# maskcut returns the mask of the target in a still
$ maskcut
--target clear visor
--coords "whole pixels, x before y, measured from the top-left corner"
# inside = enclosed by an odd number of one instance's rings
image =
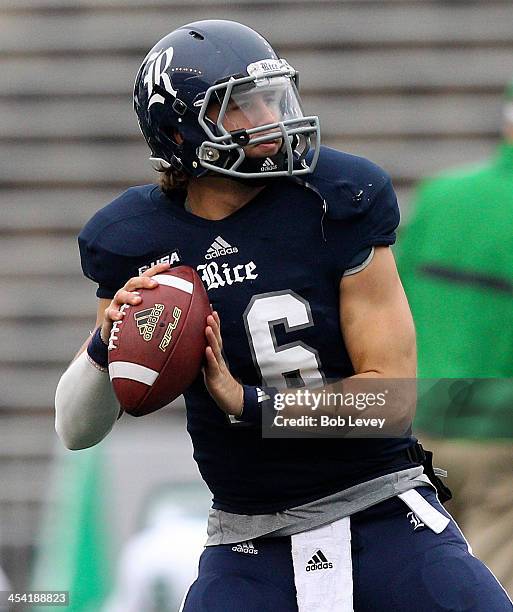
[[[245,129],[253,139],[257,135],[251,131],[255,129],[259,136],[264,134],[262,128],[267,128],[266,136],[275,130],[277,139],[281,139],[282,135],[277,126],[282,121],[304,118],[301,105],[295,85],[291,78],[287,76],[277,76],[255,80],[250,83],[245,83],[228,88],[228,92],[218,92],[218,102],[212,102],[207,113],[208,117],[215,122],[221,133]]]

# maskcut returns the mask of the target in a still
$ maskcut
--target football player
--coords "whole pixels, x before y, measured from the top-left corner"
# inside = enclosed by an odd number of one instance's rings
[[[151,150],[151,162],[160,175],[160,184],[131,188],[96,214],[82,230],[79,241],[84,273],[98,284],[97,331],[60,380],[56,395],[56,429],[68,448],[83,448],[98,442],[111,430],[119,411],[106,370],[108,338],[113,322],[123,319],[122,304],[140,304],[139,289],[157,286],[152,277],[177,262],[199,270],[215,312],[207,318],[204,374],[185,392],[188,425],[199,469],[213,496],[206,546],[197,577],[184,602],[185,612],[296,612],[367,611],[511,610],[511,602],[491,573],[472,554],[458,529],[438,500],[424,452],[411,436],[360,438],[262,438],[262,414],[277,388],[317,384],[333,379],[412,379],[416,372],[414,327],[390,249],[400,217],[389,175],[370,161],[320,146],[319,119],[302,114],[296,70],[276,54],[265,38],[244,25],[227,21],[201,21],[179,28],[158,42],[145,58],[135,81],[134,104],[140,127]]]

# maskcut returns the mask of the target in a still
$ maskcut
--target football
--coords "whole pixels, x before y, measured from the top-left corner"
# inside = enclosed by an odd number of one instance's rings
[[[139,289],[142,300],[137,306],[125,304],[122,308],[126,314],[122,320],[114,323],[109,340],[109,372],[115,393],[123,409],[132,416],[143,416],[165,406],[184,392],[192,383],[200,372],[206,346],[205,330],[207,317],[211,312],[208,296],[201,280],[193,267],[179,266],[152,277],[160,283],[155,289]]]

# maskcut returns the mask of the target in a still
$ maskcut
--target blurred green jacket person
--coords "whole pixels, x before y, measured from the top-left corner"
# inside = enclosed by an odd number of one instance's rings
[[[513,82],[507,91],[504,113],[503,138],[495,154],[487,163],[450,171],[424,181],[417,190],[409,223],[398,238],[398,266],[412,310],[417,331],[418,347],[419,398],[414,432],[434,454],[435,463],[448,469],[447,483],[453,492],[453,498],[447,507],[465,533],[475,555],[487,564],[509,593],[513,593],[513,365]]]
[[[417,190],[409,223],[400,235],[397,252],[398,266],[416,323],[420,378],[511,378],[506,380],[475,385],[470,398],[462,382],[449,393],[447,381],[423,397],[421,382],[415,430],[451,438],[496,438],[513,437],[513,100],[506,105],[505,137],[493,158],[484,164],[447,172],[424,181]],[[513,98],[513,87],[509,87],[508,98]]]

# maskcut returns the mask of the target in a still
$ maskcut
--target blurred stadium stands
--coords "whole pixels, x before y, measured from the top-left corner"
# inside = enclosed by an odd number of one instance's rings
[[[211,0],[0,0],[0,327],[0,470],[2,482],[0,489],[0,563],[17,589],[27,586],[28,566],[35,546],[42,505],[49,497],[50,460],[55,448],[52,407],[54,390],[59,376],[93,325],[95,308],[94,286],[81,277],[75,234],[92,213],[129,185],[152,181],[153,175],[146,161],[148,154],[131,108],[131,88],[137,68],[149,48],[165,33],[184,23],[205,18],[229,18],[248,24],[267,36],[283,56],[300,69],[300,83],[306,110],[320,114],[324,143],[374,159],[392,174],[404,210],[411,187],[422,175],[487,157],[499,136],[502,89],[513,73],[513,3],[509,0],[468,1],[392,0],[240,0],[234,3]],[[125,500],[130,475],[156,464],[183,479],[197,477],[189,453],[182,415],[167,411],[136,421],[121,422],[111,444],[118,459],[116,483],[117,498]],[[130,517],[123,516],[119,529],[130,532]]]

